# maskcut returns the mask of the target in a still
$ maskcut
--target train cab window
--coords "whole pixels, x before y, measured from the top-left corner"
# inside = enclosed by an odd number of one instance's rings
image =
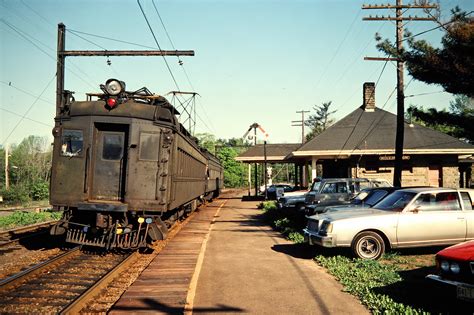
[[[103,143],[102,158],[105,160],[119,160],[122,158],[123,154],[124,139],[122,134],[104,133],[103,136]]]
[[[78,156],[82,155],[83,147],[83,132],[80,130],[68,130],[64,129],[62,133],[61,155],[69,157]]]
[[[158,161],[158,154],[160,142],[160,135],[156,133],[146,133],[142,132],[140,135],[140,146],[139,151],[140,149],[139,158],[141,160],[154,161]]]

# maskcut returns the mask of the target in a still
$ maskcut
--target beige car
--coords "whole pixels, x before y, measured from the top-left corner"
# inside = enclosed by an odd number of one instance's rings
[[[428,188],[408,188],[395,191],[372,208],[340,211],[309,217],[307,226],[304,230],[305,241],[311,245],[319,245],[325,247],[351,247],[355,256],[365,259],[377,259],[384,253],[386,248],[420,247],[427,246],[456,244],[464,241],[474,239],[474,212],[473,208],[474,194],[474,189],[451,189],[426,187]]]

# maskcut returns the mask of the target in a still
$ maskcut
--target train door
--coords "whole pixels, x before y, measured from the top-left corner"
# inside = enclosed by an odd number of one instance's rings
[[[90,199],[97,200],[107,200],[124,201],[125,192],[127,155],[128,138],[129,126],[118,124],[95,124],[93,150],[92,186]]]

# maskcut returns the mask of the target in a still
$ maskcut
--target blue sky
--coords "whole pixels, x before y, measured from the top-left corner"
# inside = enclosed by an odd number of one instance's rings
[[[196,102],[198,117],[195,131],[211,133],[220,138],[241,137],[252,123],[257,122],[268,132],[270,143],[288,143],[301,141],[301,129],[291,126],[291,121],[300,119],[299,110],[309,110],[323,102],[331,101],[335,119],[340,119],[361,105],[363,83],[378,80],[384,62],[363,61],[363,56],[382,56],[375,48],[374,34],[378,32],[384,37],[394,40],[395,23],[362,21],[362,17],[371,14],[388,15],[386,11],[371,11],[361,9],[362,4],[375,4],[379,1],[339,0],[311,0],[290,1],[276,0],[154,1],[177,50],[195,50],[195,57],[181,57],[184,63],[184,72],[176,57],[166,57],[181,91],[196,91],[201,95]],[[63,22],[68,29],[155,47],[155,43],[136,1],[113,0],[0,0],[0,123],[0,145],[15,143],[32,134],[51,138],[55,109],[56,36],[58,23]],[[128,91],[145,86],[155,93],[163,95],[177,89],[161,57],[110,57],[111,65],[107,65],[107,57],[71,57],[66,60],[66,89],[75,91],[76,100],[83,100],[86,92],[99,92],[98,86],[109,78],[117,78],[126,82]],[[434,85],[429,86],[413,80],[406,73],[406,95],[429,94],[406,98],[406,106],[413,104],[426,107],[446,108],[453,96]],[[388,99],[396,84],[395,65],[389,62],[382,74],[376,92],[376,105],[392,112],[396,110],[395,95]],[[108,49],[144,49],[139,47],[83,35],[91,43],[67,32],[66,49],[97,50],[99,46]],[[158,18],[151,0],[140,0],[162,49],[173,49]],[[440,2],[444,20],[449,17],[449,10],[457,5],[468,12],[474,8],[473,0],[444,0]],[[410,22],[406,26],[411,32],[416,33],[435,27],[434,22]],[[438,45],[443,32],[437,30],[419,37]],[[410,15],[424,15],[420,10],[414,10]]]

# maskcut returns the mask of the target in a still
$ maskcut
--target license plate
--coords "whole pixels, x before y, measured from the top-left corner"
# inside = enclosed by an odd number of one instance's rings
[[[470,287],[461,285],[458,285],[457,288],[457,298],[459,299],[471,301],[474,301],[474,287]]]

